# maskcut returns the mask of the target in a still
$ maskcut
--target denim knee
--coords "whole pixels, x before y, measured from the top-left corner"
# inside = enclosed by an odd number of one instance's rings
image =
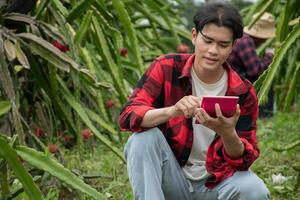
[[[146,131],[138,133],[133,133],[133,134],[128,140],[124,148],[124,153],[127,160],[127,158],[128,154],[133,155],[143,155],[147,152],[154,152],[159,149],[160,145],[160,144],[164,138],[163,134],[162,133],[158,128],[153,128]]]
[[[265,185],[263,184],[258,184],[254,187],[256,188],[239,188],[239,194],[240,198],[238,199],[245,200],[268,200],[269,198],[269,192]]]
[[[221,192],[218,199],[227,200],[268,200],[269,198],[269,192],[263,181],[252,172],[250,171],[239,172],[239,171],[235,173],[233,177],[228,178],[228,180],[225,180],[220,189],[219,192]]]
[[[252,175],[249,175],[247,179],[245,179],[245,182],[249,182],[247,184],[243,184],[246,186],[238,188],[240,189],[241,196],[243,196],[244,197],[240,199],[251,200],[265,200],[269,199],[269,191],[263,181],[255,174],[251,172]]]

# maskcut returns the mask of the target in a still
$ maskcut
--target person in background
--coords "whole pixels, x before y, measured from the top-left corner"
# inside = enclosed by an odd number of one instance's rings
[[[229,3],[215,2],[202,4],[193,19],[195,26],[192,30],[192,42],[195,48],[194,53],[190,54],[173,54],[163,55],[155,59],[143,75],[120,114],[119,123],[121,130],[133,132],[124,148],[125,157],[127,161],[128,174],[135,199],[140,200],[192,200],[196,199],[231,200],[262,200],[269,199],[269,192],[262,180],[248,168],[260,156],[256,138],[258,106],[255,90],[250,82],[242,78],[225,63],[231,51],[235,40],[243,36],[243,26],[242,19],[238,11]],[[236,107],[234,115],[230,117],[224,117],[218,104],[214,105],[218,117],[212,118],[199,106],[204,95],[225,96],[239,96],[239,103]]]
[[[275,18],[271,13],[265,12],[251,28],[247,27],[249,26],[244,27],[244,32],[243,37],[237,40],[234,45],[231,53],[227,61],[235,71],[239,73],[243,77],[254,83],[258,78],[268,67],[272,61],[272,58],[274,54],[274,48],[266,48],[264,56],[261,58],[257,55],[256,48],[258,47],[268,39],[275,37],[276,28],[275,27]],[[273,89],[271,87],[268,97],[268,102],[265,104],[259,107],[260,113],[260,117],[268,117],[272,116],[273,110],[274,97],[273,93]],[[256,18],[257,14],[252,17]]]

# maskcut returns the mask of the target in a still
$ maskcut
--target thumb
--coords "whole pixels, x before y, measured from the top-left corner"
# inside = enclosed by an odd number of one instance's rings
[[[239,118],[241,112],[240,107],[240,106],[238,103],[236,106],[236,110],[234,116],[237,118]]]

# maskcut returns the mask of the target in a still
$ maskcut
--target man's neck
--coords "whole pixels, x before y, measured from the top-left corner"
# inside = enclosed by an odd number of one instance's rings
[[[194,67],[195,63],[194,62],[193,68],[198,78],[202,81],[207,84],[212,84],[218,82],[222,77],[225,71],[224,67],[221,67],[215,70],[209,70],[197,67]]]

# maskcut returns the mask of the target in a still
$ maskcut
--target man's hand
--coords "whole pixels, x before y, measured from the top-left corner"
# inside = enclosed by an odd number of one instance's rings
[[[214,131],[222,137],[230,136],[231,135],[235,133],[235,127],[240,115],[240,109],[239,105],[237,105],[236,110],[233,116],[228,118],[223,115],[220,108],[219,104],[215,104],[216,119],[208,115],[203,108],[198,108],[196,113],[195,116],[198,121],[203,125],[209,128]]]
[[[181,99],[173,106],[171,107],[172,109],[172,116],[176,116],[183,115],[187,118],[194,117],[196,111],[200,104],[200,98],[190,95],[189,96],[185,96]]]
[[[244,145],[237,134],[235,127],[239,118],[240,114],[240,109],[239,105],[236,106],[236,110],[233,116],[228,118],[224,116],[223,115],[220,108],[219,104],[215,104],[216,118],[213,118],[208,115],[203,108],[197,109],[198,110],[195,115],[196,119],[203,125],[209,128],[217,133],[220,137],[223,143],[225,150],[229,156],[233,159],[237,159],[241,157],[244,153]]]
[[[150,110],[146,112],[141,123],[141,127],[155,127],[161,124],[166,122],[171,119],[178,116],[183,115],[188,118],[194,116],[197,107],[199,107],[200,103],[200,98],[195,97],[190,95],[191,96],[186,96],[179,100],[175,105],[168,107],[153,109]]]

